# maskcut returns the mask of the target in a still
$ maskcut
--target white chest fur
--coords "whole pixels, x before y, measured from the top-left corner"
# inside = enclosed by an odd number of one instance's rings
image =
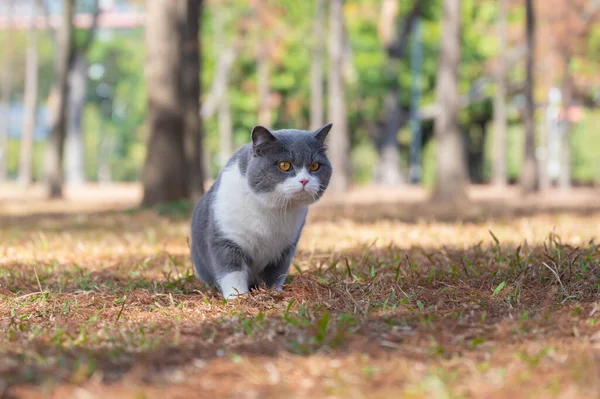
[[[268,206],[269,202],[268,198],[263,201],[259,200],[249,187],[245,177],[241,175],[237,163],[229,167],[223,172],[214,203],[214,212],[217,225],[224,236],[239,245],[253,260],[253,265],[248,265],[253,273],[258,273],[269,263],[281,255],[284,250],[292,244],[297,237],[308,210],[307,206],[289,209],[285,212]]]

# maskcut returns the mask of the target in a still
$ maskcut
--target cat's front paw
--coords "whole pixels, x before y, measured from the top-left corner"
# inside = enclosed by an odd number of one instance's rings
[[[223,296],[227,301],[231,301],[243,296],[247,294],[250,291],[239,292],[241,291],[235,290],[229,291],[223,291]]]
[[[247,274],[242,271],[236,271],[223,276],[219,283],[224,299],[231,300],[248,293],[249,289],[247,278]]]

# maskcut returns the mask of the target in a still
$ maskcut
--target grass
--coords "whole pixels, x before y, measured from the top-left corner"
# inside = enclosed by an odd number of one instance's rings
[[[249,296],[229,303],[194,278],[188,253],[186,206],[177,205],[175,210],[169,208],[106,214],[20,217],[0,226],[0,397],[74,397],[149,398],[153,397],[440,398],[505,398],[524,397],[597,398],[600,394],[600,248],[593,240],[600,235],[599,213],[582,216],[564,213],[471,222],[403,222],[392,219],[354,221],[346,217],[333,220],[313,215],[305,230],[284,292],[255,291]]]

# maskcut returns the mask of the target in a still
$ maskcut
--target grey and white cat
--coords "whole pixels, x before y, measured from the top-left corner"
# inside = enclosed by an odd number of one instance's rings
[[[251,134],[252,142],[239,149],[228,162],[211,188],[197,203],[191,220],[191,253],[197,276],[207,284],[218,286],[226,299],[247,293],[252,288],[266,283],[267,288],[280,289],[285,281],[306,217],[309,205],[320,199],[327,187],[332,173],[332,167],[326,155],[325,139],[333,125],[329,124],[315,131],[289,130],[270,131],[262,126],[254,127]]]

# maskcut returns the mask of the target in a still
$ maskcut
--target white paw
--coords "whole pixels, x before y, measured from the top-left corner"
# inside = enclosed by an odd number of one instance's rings
[[[228,300],[234,299],[249,292],[247,273],[243,271],[237,271],[228,274],[222,277],[219,282],[219,285],[223,294],[224,298]]]

